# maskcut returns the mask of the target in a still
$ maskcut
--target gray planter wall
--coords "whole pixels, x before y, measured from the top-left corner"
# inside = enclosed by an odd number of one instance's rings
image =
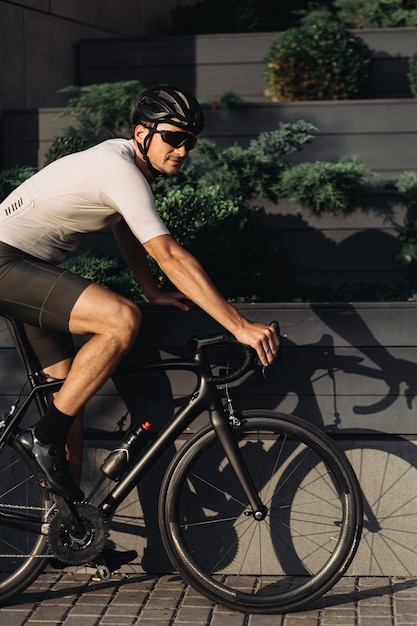
[[[416,435],[417,305],[413,303],[390,304],[300,305],[239,305],[239,309],[250,319],[268,322],[278,318],[284,336],[280,363],[270,368],[265,379],[257,372],[248,375],[243,383],[233,385],[231,392],[239,408],[268,408],[297,414],[327,430],[346,452],[357,473],[365,497],[365,527],[362,541],[350,573],[360,575],[417,575],[415,552],[417,541],[417,469],[415,439]],[[107,383],[87,408],[84,483],[89,500],[96,496],[89,493],[95,480],[100,477],[99,465],[112,443],[100,436],[100,431],[117,433],[119,420],[130,411],[134,420],[149,419],[158,429],[193,389],[194,381],[171,374],[152,383],[147,379],[141,383],[133,376]],[[138,571],[169,571],[170,566],[161,546],[156,523],[156,500],[163,471],[173,451],[169,451],[115,517],[112,537],[123,546],[136,548],[139,553]],[[129,358],[130,362],[153,359],[161,355],[183,354],[187,339],[191,334],[216,331],[218,326],[197,309],[185,313],[144,306],[144,324],[136,348]],[[0,339],[3,357],[0,384],[0,409],[4,410],[25,384],[20,366],[4,327],[0,325]],[[33,413],[27,421],[37,419]]]

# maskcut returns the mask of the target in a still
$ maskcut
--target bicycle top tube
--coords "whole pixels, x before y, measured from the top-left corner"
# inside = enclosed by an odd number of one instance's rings
[[[199,375],[203,375],[205,379],[217,385],[236,381],[249,371],[254,368],[257,361],[256,352],[250,347],[240,343],[229,333],[227,331],[201,336],[190,337],[188,344],[192,354],[192,359],[177,357],[148,363],[119,365],[114,373],[115,376],[137,372],[155,370],[181,369],[192,371]],[[220,375],[214,375],[210,370],[202,371],[202,361],[195,357],[206,349],[222,345],[238,347],[242,352],[243,359],[240,365],[231,369]],[[20,351],[25,368],[30,380],[39,373],[39,364],[24,330],[23,323],[8,315],[0,313],[8,324],[9,331],[18,351]],[[279,324],[274,320],[271,324],[279,331]],[[31,387],[37,387],[36,381]],[[209,361],[205,361],[207,368]]]

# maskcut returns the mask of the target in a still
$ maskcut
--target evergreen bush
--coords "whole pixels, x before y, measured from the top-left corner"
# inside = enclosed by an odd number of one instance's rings
[[[218,184],[229,197],[240,197],[247,200],[253,197],[265,198],[276,200],[280,193],[280,181],[282,172],[292,164],[290,155],[301,150],[304,145],[312,141],[313,132],[317,130],[311,123],[301,120],[294,123],[281,123],[276,131],[263,132],[256,138],[251,140],[247,149],[236,145],[224,149],[208,139],[199,139],[193,154],[176,178],[158,178],[153,185],[155,193],[162,196],[170,189],[181,188],[186,184],[201,189]]]
[[[66,269],[114,291],[119,294],[136,302],[145,301],[142,293],[129,269],[121,259],[107,255],[101,254],[94,251],[90,251],[83,254],[66,259],[60,266]]]
[[[4,200],[11,192],[25,180],[31,176],[32,176],[36,169],[28,166],[22,167],[16,166],[7,169],[0,171],[0,202]]]
[[[68,116],[73,120],[71,124],[63,129],[63,135],[55,138],[46,155],[46,164],[68,154],[85,149],[109,138],[117,137],[130,136],[132,131],[130,121],[133,106],[140,92],[143,88],[139,81],[134,80],[110,83],[96,84],[84,86],[69,86],[59,91],[69,97],[68,106],[61,112],[60,117]]]
[[[395,182],[395,186],[398,191],[405,196],[408,201],[412,203],[417,203],[417,172],[413,171],[406,171],[401,174]]]
[[[363,40],[349,32],[338,21],[328,20],[320,17],[316,20],[310,16],[298,27],[292,28],[278,35],[273,42],[265,60],[266,95],[274,101],[335,100],[361,97],[365,93],[369,80],[371,64],[371,51]]]
[[[408,76],[409,83],[411,94],[415,97],[417,97],[417,52],[409,59]]]
[[[355,29],[368,28],[384,28],[407,27],[413,27],[417,26],[417,8],[414,0],[333,0],[333,5],[339,18],[343,21],[346,27]]]
[[[189,35],[213,33],[239,33],[243,32],[282,31],[296,24],[299,19],[297,12],[301,10],[307,10],[312,0],[279,0],[279,2],[271,2],[271,0],[226,0],[201,0],[191,5],[177,5],[171,12],[174,35]],[[326,5],[327,0],[316,0],[316,4]]]
[[[240,198],[231,196],[218,186],[209,186],[196,189],[190,186],[180,189],[171,189],[164,195],[157,198],[158,210],[163,220],[176,240],[198,258],[219,290],[227,297],[233,299],[267,299],[271,296],[270,289],[273,246],[267,236],[262,224],[260,209],[249,206]],[[159,282],[163,288],[170,285],[154,263],[154,267]]]
[[[363,193],[366,188],[371,172],[361,163],[357,159],[343,158],[333,162],[327,162],[301,163],[283,172],[281,179],[281,191],[283,195],[300,208],[307,208],[318,214],[327,211],[347,213],[361,205],[363,201]]]
[[[171,10],[172,34],[179,35],[191,35],[213,33],[267,32],[281,32],[300,25],[300,21],[313,12],[323,9],[331,17],[337,17],[346,28],[380,28],[413,27],[417,26],[417,8],[414,0],[315,0],[282,0],[274,2],[270,0],[248,0],[244,3],[239,0],[201,0],[191,5],[178,5]]]

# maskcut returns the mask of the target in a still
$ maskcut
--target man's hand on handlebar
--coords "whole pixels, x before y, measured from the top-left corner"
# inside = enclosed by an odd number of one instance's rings
[[[269,326],[264,324],[247,322],[249,323],[241,329],[235,335],[238,341],[248,345],[255,349],[263,366],[271,365],[274,361],[278,353],[280,342],[274,325]]]

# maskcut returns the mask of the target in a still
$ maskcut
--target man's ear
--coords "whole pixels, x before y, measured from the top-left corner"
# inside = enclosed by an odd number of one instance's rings
[[[134,132],[134,137],[138,142],[143,143],[143,142],[149,131],[146,127],[140,124],[139,124],[135,127]]]

